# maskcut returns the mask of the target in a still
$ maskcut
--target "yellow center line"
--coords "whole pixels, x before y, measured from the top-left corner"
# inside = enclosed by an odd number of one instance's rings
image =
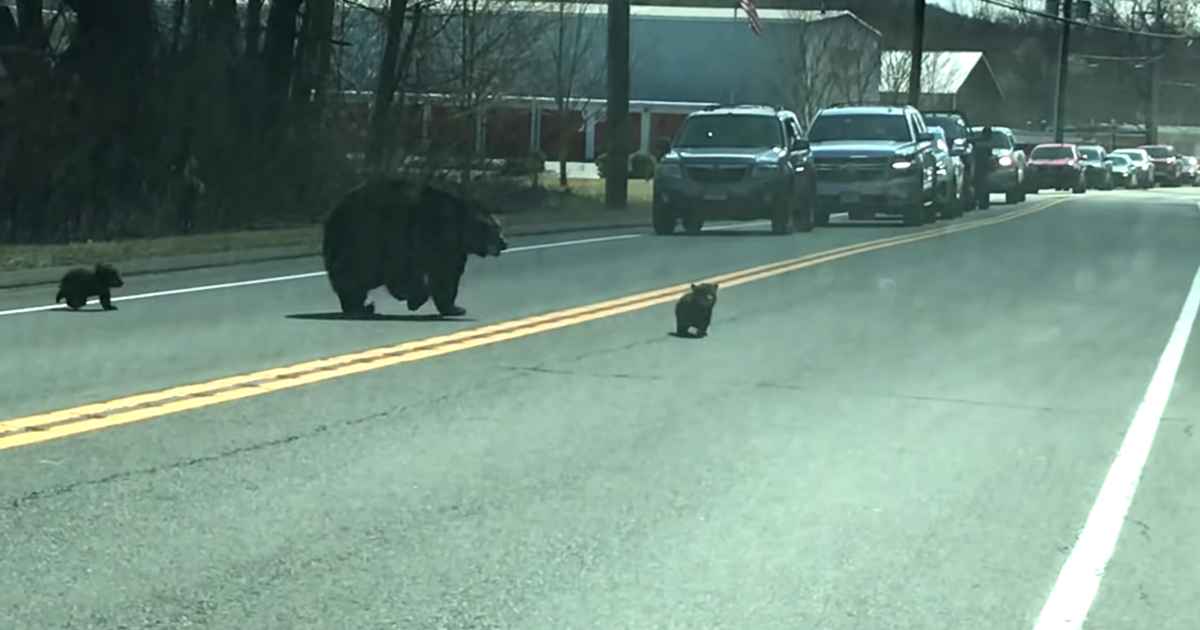
[[[0,450],[29,445],[278,391],[498,343],[643,309],[672,301],[689,288],[690,282],[586,305],[460,331],[454,333],[212,380],[27,416],[0,421]],[[999,216],[848,245],[795,258],[710,277],[703,282],[717,282],[726,287],[752,282],[859,254],[979,228],[1024,217],[1069,200],[1065,198]]]

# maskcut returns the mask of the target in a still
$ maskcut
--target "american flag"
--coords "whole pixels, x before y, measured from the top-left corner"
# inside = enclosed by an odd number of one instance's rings
[[[762,27],[754,0],[739,0],[739,5],[741,9],[745,11],[749,19],[751,30],[757,35],[762,35]]]

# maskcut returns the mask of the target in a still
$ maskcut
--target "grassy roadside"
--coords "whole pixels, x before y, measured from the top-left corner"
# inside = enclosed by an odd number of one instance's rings
[[[322,230],[318,224],[275,229],[266,229],[129,240],[43,245],[0,245],[0,272],[73,265],[89,265],[99,261],[115,263],[132,259],[218,253],[268,248],[297,247],[319,251]],[[629,188],[629,209],[616,211],[603,207],[604,180],[571,180],[568,195],[548,188],[528,193],[506,202],[500,217],[507,231],[516,234],[542,227],[568,227],[633,222],[647,219],[652,191],[650,181],[631,181]],[[548,177],[542,185],[550,186],[557,183]]]

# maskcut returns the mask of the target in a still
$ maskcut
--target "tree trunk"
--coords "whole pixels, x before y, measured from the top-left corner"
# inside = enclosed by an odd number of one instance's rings
[[[248,0],[246,5],[245,24],[245,42],[244,55],[248,58],[255,58],[261,53],[262,17],[263,0]]]
[[[45,49],[49,45],[43,17],[43,0],[17,0],[18,26],[20,38],[23,44],[37,50]]]
[[[295,65],[296,21],[303,0],[275,0],[271,3],[268,16],[263,55],[264,91],[260,122],[264,130],[279,126],[283,117]]]
[[[387,158],[394,144],[392,136],[391,108],[400,79],[397,61],[402,41],[408,0],[391,0],[388,12],[385,45],[378,74],[370,125],[371,131],[368,141],[367,166],[374,169],[383,168],[389,160]]]
[[[312,104],[311,113],[319,117],[321,105],[324,100],[322,90],[325,80],[328,76],[332,50],[331,42],[333,33],[334,7],[334,0],[308,0],[303,20],[301,42],[298,52],[299,61],[293,99],[297,103],[301,103],[307,110]]]
[[[568,185],[567,170],[567,159],[569,147],[568,118],[569,111],[566,106],[567,102],[563,101],[559,108],[557,129],[558,141],[557,145],[559,166],[559,183],[561,188],[566,188]]]

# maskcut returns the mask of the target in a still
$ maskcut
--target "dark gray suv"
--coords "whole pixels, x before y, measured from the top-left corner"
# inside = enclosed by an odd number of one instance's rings
[[[920,113],[914,108],[906,106],[837,106],[822,110],[815,118],[809,131],[809,138],[817,171],[817,225],[827,225],[830,213],[847,211],[852,219],[868,219],[880,214],[902,216],[906,225],[930,223],[936,220],[936,211],[933,207],[936,178],[936,158],[933,153],[933,140]]]
[[[656,234],[671,234],[680,220],[688,233],[698,233],[706,220],[739,220],[770,219],[773,233],[784,234],[795,230],[810,231],[814,223],[813,206],[815,183],[809,148],[796,117],[792,112],[767,106],[744,105],[713,107],[689,114],[657,168],[654,179],[653,224]]]

